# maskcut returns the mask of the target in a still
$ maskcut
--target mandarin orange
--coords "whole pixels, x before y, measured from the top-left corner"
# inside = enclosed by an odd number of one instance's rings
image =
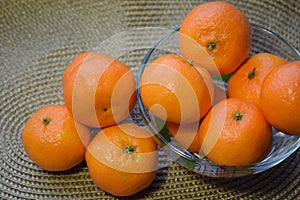
[[[260,96],[262,84],[263,80],[273,67],[276,67],[283,64],[287,63],[288,61],[278,56],[274,55],[270,53],[259,53],[252,56],[246,60],[230,78],[228,82],[228,96],[242,99],[250,102],[260,106]]]
[[[90,140],[91,136],[88,128],[77,122],[73,118],[71,114],[65,106],[59,105],[50,105],[38,109],[27,121],[23,130],[22,139],[24,149],[29,158],[42,168],[49,171],[62,171],[67,170],[75,166],[84,160],[86,148]]]
[[[66,105],[73,115],[75,119],[84,124],[93,127],[103,127],[115,124],[125,119],[133,108],[136,99],[135,90],[135,79],[130,69],[126,65],[106,54],[94,52],[87,52],[81,54],[73,60],[65,70],[63,77],[63,86],[64,98]]]
[[[207,156],[212,162],[223,165],[232,166],[249,165],[262,160],[267,155],[271,148],[272,142],[272,136],[271,127],[266,120],[260,108],[254,104],[235,98],[229,98],[222,101],[214,106],[203,120],[200,126],[201,153]]]
[[[216,1],[200,4],[191,10],[184,19],[180,27],[179,42],[180,51],[185,58],[189,60],[193,60],[197,65],[208,69],[211,73],[219,75],[219,74],[223,75],[231,73],[246,59],[250,51],[252,39],[251,26],[246,16],[234,5],[226,2]]]
[[[287,134],[296,135],[300,135],[300,61],[295,61],[284,64],[272,69],[268,75],[265,78],[262,85],[261,93],[260,97],[261,105],[263,112],[270,124],[279,130]]]
[[[188,123],[197,121],[205,115],[212,105],[214,92],[214,85],[210,74],[203,68],[198,67],[189,61],[175,54],[169,54],[160,57],[155,60],[146,68],[141,77],[140,91],[142,100],[145,106],[154,116],[167,121],[178,123]]]
[[[90,175],[95,184],[101,189],[115,196],[127,196],[132,195],[142,190],[151,184],[155,177],[158,165],[158,155],[156,143],[151,134],[135,124],[127,123],[115,125],[103,129],[97,134],[88,147],[86,153],[86,161]]]
[[[199,126],[200,122],[196,122],[185,124],[180,124],[169,122],[168,123],[167,121],[166,126],[171,136],[179,143],[185,148],[191,152],[195,153],[199,153],[199,151],[201,146],[199,130]]]

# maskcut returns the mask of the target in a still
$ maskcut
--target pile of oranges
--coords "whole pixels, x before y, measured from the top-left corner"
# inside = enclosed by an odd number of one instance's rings
[[[165,125],[171,135],[180,143],[190,151],[205,156],[214,163],[230,166],[247,165],[261,161],[270,151],[272,144],[272,126],[286,134],[300,135],[300,61],[289,62],[281,57],[265,52],[258,53],[249,57],[252,39],[251,26],[246,16],[232,4],[216,1],[202,4],[191,10],[181,24],[178,43],[181,55],[170,54],[159,57],[147,66],[141,77],[140,88],[142,101],[151,114],[166,121]],[[57,171],[68,170],[85,160],[92,180],[98,187],[115,196],[126,196],[134,194],[151,184],[155,177],[158,165],[157,143],[149,132],[132,123],[124,122],[132,110],[136,100],[136,85],[134,76],[126,65],[106,54],[93,52],[86,52],[77,56],[64,71],[62,81],[65,105],[50,105],[40,109],[30,117],[25,125],[22,136],[25,152],[38,166],[49,171]],[[221,76],[230,74],[227,92],[215,84],[212,77],[217,75]],[[96,136],[92,137],[90,131],[91,127],[100,129]]]
[[[27,121],[23,130],[22,139],[25,152],[37,165],[46,170],[53,172],[67,170],[72,168],[85,160],[91,177],[95,184],[105,191],[116,196],[128,196],[136,193],[151,184],[155,177],[158,165],[158,159],[157,144],[149,132],[130,122],[124,121],[129,115],[136,101],[136,86],[135,79],[129,67],[109,55],[95,52],[86,52],[77,56],[64,71],[62,82],[65,105],[49,105],[39,109]],[[91,128],[99,130],[97,134],[92,139]]]

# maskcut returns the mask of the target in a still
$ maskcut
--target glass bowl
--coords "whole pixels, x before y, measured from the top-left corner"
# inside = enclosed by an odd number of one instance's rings
[[[179,27],[162,36],[148,51],[143,59],[138,72],[137,83],[137,98],[141,114],[148,128],[153,132],[155,137],[161,144],[161,148],[164,149],[170,158],[188,169],[200,174],[212,177],[237,177],[260,173],[277,165],[288,157],[300,147],[300,137],[287,135],[279,131],[272,127],[273,137],[273,142],[271,150],[267,156],[261,161],[252,165],[242,166],[224,166],[212,163],[207,159],[189,151],[182,146],[173,138],[169,138],[165,136],[167,130],[164,126],[164,121],[161,120],[151,115],[144,105],[140,95],[140,82],[141,76],[144,70],[152,61],[161,56],[171,53],[180,55],[178,44],[178,37]],[[252,24],[252,46],[250,54],[251,55],[261,52],[268,52],[283,57],[289,61],[300,60],[300,53],[286,41],[281,37],[275,33],[259,25]],[[224,86],[226,91],[226,80],[215,77],[214,81],[218,85]]]

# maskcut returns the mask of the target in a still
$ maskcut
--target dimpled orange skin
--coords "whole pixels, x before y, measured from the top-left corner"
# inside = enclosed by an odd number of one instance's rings
[[[214,2],[203,3],[191,10],[187,15],[181,24],[180,31],[179,43],[180,51],[185,58],[194,60],[197,65],[207,68],[211,73],[224,75],[233,72],[247,57],[250,51],[252,39],[251,26],[246,16],[232,4],[225,2],[214,1]],[[194,49],[195,44],[200,44],[208,54],[210,56],[206,60],[211,58],[218,68],[216,69],[211,66],[200,65],[203,63],[203,58],[197,58],[197,55],[194,55],[195,50]],[[191,38],[195,41],[194,44],[189,42],[187,38]],[[215,46],[208,47],[212,42]]]
[[[260,106],[260,95],[262,83],[267,74],[269,73],[272,68],[287,63],[288,61],[278,56],[268,53],[259,53],[252,56],[245,61],[230,78],[228,82],[228,96],[242,99],[250,102]]]
[[[96,185],[101,189],[115,196],[130,196],[142,190],[150,185],[155,178],[158,165],[158,155],[156,143],[150,134],[136,125],[128,123],[124,123],[108,127],[103,129],[97,134],[88,147],[85,156],[90,176]],[[126,152],[127,145],[133,147],[133,152],[131,153]]]
[[[124,64],[106,54],[94,52],[86,52],[76,56],[65,70],[63,76],[63,86],[64,100],[66,105],[73,115],[75,119],[82,123],[91,127],[106,127],[117,123],[125,119],[133,108],[136,99],[135,90],[135,80],[133,75],[129,68]]]
[[[63,84],[62,82],[63,89],[64,101],[66,105],[72,114],[72,97],[73,93],[74,83],[76,80],[76,75],[78,72],[80,68],[80,66],[88,57],[91,53],[92,52],[85,52],[80,54],[73,59],[69,65],[65,70],[62,78]]]
[[[263,112],[270,124],[274,126],[277,129],[287,134],[294,135],[300,135],[300,61],[295,61],[277,67],[272,69],[272,70],[265,78],[263,82],[262,87],[260,99]]]
[[[254,104],[235,98],[229,98],[222,101],[214,106],[203,120],[200,126],[200,132],[201,150],[212,162],[223,165],[233,166],[249,165],[258,162],[264,158],[271,149],[272,141],[272,135],[271,128],[264,116],[260,108]]]
[[[142,74],[140,88],[142,101],[147,109],[154,115],[162,119],[166,119],[168,121],[176,123],[187,123],[199,121],[208,111],[212,104],[214,92],[214,85],[210,75],[204,68],[194,66],[188,61],[177,55],[173,54],[168,54],[158,58],[149,65]],[[160,105],[163,109],[157,108],[156,105]]]
[[[29,158],[42,168],[48,171],[62,171],[70,169],[83,161],[86,149],[91,137],[90,133],[88,128],[80,124],[75,122],[68,110],[65,106],[59,105],[49,105],[41,108],[28,119],[23,130],[22,137],[22,141],[25,151]],[[50,119],[49,123],[45,125],[43,119]]]

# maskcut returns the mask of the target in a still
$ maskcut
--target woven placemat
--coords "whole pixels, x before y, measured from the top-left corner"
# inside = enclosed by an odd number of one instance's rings
[[[66,172],[52,173],[41,170],[28,158],[24,152],[21,140],[21,133],[27,119],[40,107],[51,104],[63,104],[63,99],[61,81],[63,71],[73,58],[81,52],[104,47],[105,41],[115,35],[129,31],[132,37],[127,38],[127,46],[132,52],[120,57],[136,73],[142,58],[145,54],[148,46],[166,29],[173,29],[179,25],[189,10],[203,2],[194,0],[188,1],[156,1],[114,0],[110,1],[88,0],[73,1],[69,0],[58,1],[48,0],[0,0],[0,107],[0,199],[111,199],[115,198],[96,187],[90,178],[84,162],[78,166]],[[154,181],[149,187],[135,195],[124,199],[300,199],[300,149],[283,162],[277,166],[263,173],[240,178],[224,179],[206,177],[187,170],[174,162],[168,161],[166,167],[160,168]],[[300,51],[300,6],[298,1],[290,0],[254,0],[248,1],[233,0],[229,1],[241,9],[249,18],[251,22],[261,25],[272,30],[283,37],[292,45]],[[154,31],[146,38],[141,38],[140,32],[130,31],[146,27],[160,27],[156,34],[153,28],[148,30]]]

